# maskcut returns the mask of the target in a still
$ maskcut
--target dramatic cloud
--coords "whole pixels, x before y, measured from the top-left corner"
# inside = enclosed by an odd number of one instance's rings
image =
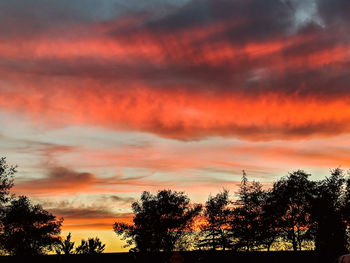
[[[29,32],[25,26],[33,26],[39,34],[25,34],[18,30],[4,31],[5,38],[0,45],[0,75],[2,79],[0,105],[2,111],[21,112],[31,117],[34,122],[56,127],[80,124],[106,127],[111,129],[145,131],[162,136],[186,140],[196,139],[219,135],[235,137],[252,140],[297,139],[324,136],[332,136],[349,132],[349,116],[348,107],[350,78],[348,72],[350,61],[347,19],[345,12],[347,3],[340,0],[330,6],[331,1],[260,1],[195,0],[161,4],[158,10],[156,2],[134,9],[131,3],[118,11],[122,1],[106,1],[97,8],[97,15],[91,16],[96,4],[92,2],[82,9],[77,8],[77,4],[64,1],[49,7],[41,1],[37,1],[37,7],[43,7],[44,12],[39,13],[25,4],[1,3],[8,14],[0,19],[6,22],[11,17],[20,17],[22,22],[12,26],[25,25],[22,32]],[[55,34],[64,23],[69,26]],[[46,23],[49,16],[53,23]]]
[[[127,91],[100,90],[96,92],[90,89],[82,90],[78,93],[66,89],[63,98],[61,92],[55,92],[47,96],[26,95],[9,93],[7,98],[0,100],[0,104],[7,108],[15,107],[27,113],[34,121],[47,125],[51,122],[53,126],[77,123],[87,125],[98,125],[121,130],[127,130],[131,129],[152,132],[162,136],[183,139],[191,139],[217,135],[237,137],[252,140],[293,139],[308,138],[312,136],[330,136],[349,132],[349,119],[348,98],[344,96],[338,99],[319,99],[308,96],[302,98],[297,95],[284,96],[275,94],[257,95],[253,98],[237,95],[223,93],[214,95],[197,92],[173,91],[153,91],[145,89],[139,89]]]
[[[348,0],[124,0],[61,0],[1,0],[0,5],[0,154],[20,166],[15,182],[14,193],[28,195],[59,217],[65,217],[64,230],[86,231],[92,229],[111,231],[111,226],[116,220],[127,221],[131,219],[130,206],[144,190],[174,189],[188,193],[193,201],[204,202],[209,194],[216,194],[223,186],[235,193],[243,168],[252,179],[257,179],[268,185],[277,178],[294,169],[304,169],[320,179],[330,168],[350,166],[350,138],[350,5]]]

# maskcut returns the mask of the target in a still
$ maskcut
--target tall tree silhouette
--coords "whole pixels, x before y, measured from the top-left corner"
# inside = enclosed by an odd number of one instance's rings
[[[311,217],[315,222],[315,242],[316,250],[323,253],[340,253],[345,252],[348,239],[347,232],[347,227],[349,226],[350,212],[350,179],[345,180],[343,172],[341,169],[336,169],[331,171],[331,176],[319,182],[318,182],[312,209]]]
[[[53,249],[54,245],[59,241],[59,235],[63,219],[57,220],[55,216],[46,211],[39,205],[32,205],[28,198],[24,196],[20,196],[20,197],[13,199],[8,207],[6,208],[5,213],[2,219],[1,242],[3,249],[12,255],[39,255]]]
[[[148,192],[143,192],[139,201],[132,204],[132,208],[134,213],[133,225],[116,222],[113,227],[116,234],[121,235],[126,240],[128,245],[134,244],[137,251],[173,251],[179,243],[183,242],[183,239],[191,229],[194,219],[201,212],[201,205],[190,205],[190,200],[183,192],[179,192],[168,190],[163,190],[154,195]]]
[[[95,238],[88,238],[87,242],[85,239],[81,240],[81,244],[76,248],[76,253],[79,254],[90,254],[88,255],[95,254],[102,254],[105,248],[105,244],[102,244],[101,240],[97,237]]]
[[[291,243],[294,251],[301,250],[306,242],[313,240],[312,234],[310,230],[313,228],[313,223],[311,219],[311,205],[313,198],[313,194],[315,190],[315,182],[309,180],[310,175],[301,170],[290,173],[287,177],[284,177],[273,184],[272,197],[275,201],[276,199],[274,211],[279,217],[279,220],[276,222],[277,226],[280,230],[281,237],[287,242]]]
[[[75,242],[72,242],[71,239],[71,233],[69,233],[66,238],[65,240],[60,240],[55,247],[55,249],[56,253],[60,255],[61,254],[70,255],[68,254],[73,254],[74,250],[74,246]]]
[[[244,171],[238,195],[239,199],[235,202],[236,206],[233,210],[233,215],[231,223],[230,221],[231,226],[232,236],[234,240],[234,247],[239,250],[244,250],[248,251],[260,248],[263,245],[269,248],[274,240],[276,234],[272,232],[274,228],[270,228],[264,208],[266,203],[267,193],[262,189],[262,185],[257,181],[249,182]]]
[[[198,245],[201,248],[208,248],[213,250],[230,248],[231,244],[228,231],[229,224],[231,215],[231,211],[229,207],[230,202],[229,197],[229,193],[226,189],[223,192],[219,193],[214,197],[210,196],[206,202],[205,206],[204,215],[206,222],[201,225],[201,238]]]

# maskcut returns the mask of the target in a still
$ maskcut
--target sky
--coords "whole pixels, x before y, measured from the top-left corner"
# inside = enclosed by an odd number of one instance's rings
[[[7,157],[7,163],[19,165],[13,190],[17,195],[26,195],[58,217],[64,217],[63,234],[71,232],[74,240],[97,236],[106,244],[106,252],[126,251],[122,241],[113,233],[112,224],[116,221],[130,222],[132,215],[130,206],[144,190],[155,192],[163,188],[186,192],[193,202],[201,202],[225,188],[234,196],[242,176],[242,170],[246,171],[249,179],[261,181],[267,188],[274,181],[294,170],[302,169],[312,174],[312,178],[320,179],[329,174],[330,169],[340,167],[346,169],[350,167],[350,18],[350,1],[346,0],[103,0],[1,0],[0,5],[0,156]]]

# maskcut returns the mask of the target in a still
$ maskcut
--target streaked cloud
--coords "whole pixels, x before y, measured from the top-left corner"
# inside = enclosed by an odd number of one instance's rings
[[[8,156],[11,163],[17,163],[20,167],[14,190],[18,194],[29,195],[57,215],[65,217],[65,229],[85,230],[90,229],[108,230],[115,219],[130,220],[130,205],[143,190],[153,191],[170,188],[188,193],[195,201],[204,201],[209,193],[214,194],[225,187],[234,192],[244,169],[252,179],[261,180],[267,186],[275,179],[294,169],[304,169],[319,178],[327,174],[329,168],[349,167],[350,99],[349,85],[350,47],[350,8],[348,0],[175,0],[126,1],[122,0],[79,1],[3,0],[0,6],[0,156]]]
[[[296,1],[229,1],[195,1],[163,6],[172,11],[160,17],[147,12],[142,15],[127,11],[124,16],[117,15],[92,20],[86,23],[77,16],[75,6],[71,5],[72,13],[64,14],[73,18],[71,28],[54,37],[45,29],[39,29],[41,34],[10,36],[0,44],[0,74],[5,83],[1,88],[3,97],[0,101],[1,108],[6,111],[23,111],[35,122],[67,126],[77,124],[96,125],[116,130],[129,130],[153,133],[161,136],[185,140],[200,139],[212,136],[227,136],[251,140],[295,139],[333,136],[349,132],[347,102],[349,98],[348,89],[349,40],[344,36],[345,26],[342,32],[334,30],[335,24],[322,12],[328,1],[309,1],[304,16],[317,17],[325,21],[322,25],[310,18],[303,21],[295,31],[294,19],[307,3]],[[57,19],[61,22],[60,7],[46,12],[57,12]],[[28,13],[28,17],[38,17],[39,23],[46,18],[36,14]],[[336,21],[336,25],[347,22],[346,18]],[[87,9],[83,16],[92,17]],[[111,6],[121,4],[116,2],[108,2]],[[7,8],[19,11],[12,5]],[[61,6],[70,6],[65,1]]]

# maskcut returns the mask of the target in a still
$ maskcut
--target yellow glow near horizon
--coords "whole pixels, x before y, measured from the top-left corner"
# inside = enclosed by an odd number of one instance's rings
[[[130,248],[124,248],[125,242],[121,240],[118,237],[112,230],[103,230],[95,229],[97,230],[91,229],[81,230],[74,229],[72,230],[65,230],[61,232],[61,236],[64,240],[70,231],[72,236],[70,240],[75,242],[75,247],[77,247],[80,243],[82,239],[85,239],[98,237],[104,245],[106,243],[106,247],[104,253],[121,252],[128,252]]]

